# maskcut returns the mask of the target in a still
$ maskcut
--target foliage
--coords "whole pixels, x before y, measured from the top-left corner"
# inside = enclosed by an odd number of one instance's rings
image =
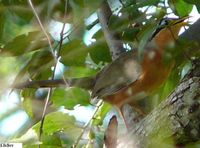
[[[89,45],[83,42],[87,31],[92,31],[99,23],[97,18],[91,19],[90,16],[94,15],[99,7],[103,0],[84,0],[80,1],[76,0],[48,0],[44,1],[40,0],[33,0],[33,2],[43,25],[47,31],[52,30],[48,26],[52,20],[68,23],[72,26],[66,34],[65,39],[61,47],[59,42],[54,39],[54,35],[48,33],[53,50],[49,48],[49,42],[40,27],[27,1],[23,0],[0,0],[0,68],[1,84],[9,85],[27,81],[44,80],[52,79],[52,68],[56,62],[54,53],[59,53],[60,66],[55,78],[76,78],[92,77],[107,64],[111,62],[110,52],[101,29],[92,32],[92,39],[96,40]],[[88,107],[94,106],[90,102],[90,91],[83,88],[75,87],[70,87],[66,88],[57,88],[53,89],[51,95],[46,117],[44,121],[43,132],[41,140],[42,144],[41,147],[70,147],[78,140],[80,140],[79,146],[94,145],[103,145],[103,132],[105,129],[103,123],[111,107],[107,104],[103,104],[96,113],[91,121],[90,128],[86,128],[83,123],[68,114],[58,111],[62,108],[72,110],[78,105]],[[110,5],[113,11],[108,23],[109,28],[121,39],[126,46],[127,50],[134,47],[138,47],[141,58],[145,47],[161,20],[168,15],[168,9],[174,14],[179,17],[187,16],[195,5],[200,13],[200,4],[199,0],[171,0],[167,1],[163,0],[122,0],[120,1],[110,1]],[[18,132],[18,135],[14,139],[24,143],[25,147],[38,146],[38,135],[41,117],[45,100],[47,96],[47,89],[38,88],[36,89],[25,89],[14,92],[19,96],[20,106],[28,115],[32,124]],[[185,49],[181,51],[177,49],[170,49],[166,53],[165,63],[173,59],[177,61],[183,61],[182,64],[177,64],[178,69],[173,69],[173,72],[162,86],[152,94],[153,98],[157,97],[159,102],[169,94],[181,79],[180,73],[188,68],[184,66],[191,63],[182,56]],[[30,129],[37,133],[35,136],[37,142],[33,145],[32,141],[21,139]],[[77,138],[85,127],[90,136],[87,138],[84,134],[84,141]],[[10,83],[10,78],[15,76],[14,80]],[[85,23],[90,17],[90,24]],[[158,104],[152,101],[153,107]],[[93,140],[97,143],[93,144],[89,143]],[[180,46],[183,47],[186,45],[181,43]],[[5,95],[0,90],[1,96]],[[67,8],[67,14],[64,13]],[[4,90],[1,85],[0,89]],[[101,129],[99,133],[97,129]]]

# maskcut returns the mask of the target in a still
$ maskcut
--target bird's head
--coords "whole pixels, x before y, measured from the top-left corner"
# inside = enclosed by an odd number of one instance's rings
[[[158,29],[155,32],[152,37],[155,41],[155,42],[159,49],[163,49],[170,44],[170,43],[175,41],[178,37],[179,32],[181,28],[181,27],[189,25],[187,24],[189,23],[184,21],[188,18],[189,18],[188,15],[187,17],[177,18],[164,18],[160,21]]]

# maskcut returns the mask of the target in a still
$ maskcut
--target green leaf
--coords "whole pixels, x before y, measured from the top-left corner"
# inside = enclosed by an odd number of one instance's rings
[[[31,127],[30,129],[25,132],[27,133],[25,133],[20,137],[19,137],[12,139],[12,142],[19,143],[23,143],[23,148],[26,147],[28,147],[29,148],[30,146],[35,144],[35,145],[39,143],[38,136],[36,132]]]
[[[140,28],[138,27],[134,27],[136,28],[128,28],[124,29],[124,32],[122,38],[125,42],[126,41],[133,42],[140,30]]]
[[[200,1],[198,0],[183,0],[187,3],[190,4],[194,4],[197,8],[197,9],[200,14]]]
[[[1,0],[1,4],[2,3],[7,6],[11,5],[15,5],[20,4],[25,5],[29,6],[28,5],[27,1],[23,0]],[[42,2],[39,0],[34,0],[34,4],[38,4]]]
[[[89,101],[90,96],[88,92],[82,89],[74,87],[70,87],[72,88],[67,88],[66,90],[62,89],[58,89],[54,90],[54,91],[51,98],[52,100],[54,105],[59,106],[65,106],[65,108],[69,109],[73,109],[74,107],[75,106],[79,104],[83,106],[85,106],[89,105],[90,102]]]
[[[42,148],[52,148],[50,147],[57,148],[61,148],[62,147],[62,143],[60,138],[58,134],[54,134],[52,135],[42,135],[42,140],[41,138],[42,144],[39,146]]]
[[[85,59],[88,53],[89,49],[84,45],[82,41],[77,40],[73,40],[68,43],[63,45],[61,51],[61,61],[64,65],[69,66],[81,66],[85,65]]]
[[[152,5],[156,5],[161,1],[159,0],[137,0],[137,4],[136,2],[137,7],[143,7]]]
[[[85,18],[83,17],[87,17],[96,11],[96,9],[98,9],[103,0],[80,0],[82,1],[78,0],[72,0],[74,1],[70,1],[70,3],[72,7],[75,14],[75,17],[79,15],[79,17],[75,19],[80,19],[80,17]]]
[[[18,56],[28,52],[40,49],[48,46],[48,43],[46,38],[42,32],[40,31],[33,31],[35,32],[30,32],[26,34],[20,35],[16,37],[11,41],[5,44],[6,45],[2,47],[4,48],[0,48],[0,55],[3,56]]]
[[[4,22],[5,18],[3,17],[5,17],[3,12],[1,12],[0,15],[0,42],[4,32]],[[1,4],[0,6],[1,8]]]
[[[104,119],[107,114],[111,108],[111,105],[107,103],[103,103],[96,114],[95,115],[95,116],[92,122],[92,125],[96,126],[101,125],[102,125]]]
[[[81,129],[75,125],[75,118],[66,114],[65,114],[61,112],[54,112],[47,115],[46,115],[43,127],[43,134],[50,135],[55,133],[56,132],[60,131],[64,131],[69,135],[72,137],[77,137],[77,136]],[[34,125],[33,129],[37,131],[38,131],[40,126],[41,122],[40,122],[35,125]]]
[[[195,4],[193,5],[199,6],[200,5],[200,1],[198,0],[182,0],[185,2],[191,4]]]
[[[123,2],[125,6],[134,5],[135,5],[137,0],[127,0],[125,1],[121,1]]]
[[[71,66],[65,71],[64,75],[71,78],[79,78],[92,76],[96,74],[97,72],[97,70],[81,66]]]
[[[98,8],[102,2],[104,0],[95,0],[97,1],[91,0],[84,0],[84,2],[85,6],[92,7],[94,9]]]
[[[13,85],[17,84],[18,82],[22,80],[25,81],[28,79],[26,78],[25,77],[27,73],[28,67],[29,66],[27,66],[30,61],[27,62],[25,59],[24,62],[21,66],[21,68],[19,72],[17,73],[13,82]]]
[[[156,106],[171,93],[180,81],[179,68],[174,68],[171,73],[167,79],[162,85],[159,89],[156,90],[157,99],[158,99],[160,100],[156,100],[152,101],[154,102],[154,107]]]
[[[184,0],[169,0],[168,2],[170,7],[176,15],[180,16],[181,17],[189,15],[190,12],[192,11],[193,5],[187,4],[189,3],[184,2]]]
[[[51,76],[52,72],[51,74],[51,68],[54,64],[54,59],[52,53],[48,50],[43,50],[39,51],[33,54],[33,55],[31,59],[27,65],[27,68],[31,78],[34,79],[47,79]]]
[[[11,14],[15,14],[15,18],[16,17],[18,16],[21,20],[22,21],[25,23],[29,23],[30,21],[33,17],[34,16],[32,11],[28,5],[28,4],[15,3],[17,4],[15,5],[13,5],[5,7],[5,9],[9,10]]]
[[[110,16],[108,24],[109,29],[114,32],[121,32],[122,30],[123,29],[127,28],[127,25],[128,27],[130,23],[130,19],[125,15],[121,17],[113,15],[114,16]]]
[[[31,59],[27,62],[19,72],[15,78],[14,82],[12,83],[14,84],[18,83],[20,80],[24,79],[26,75],[29,74],[30,78],[33,79],[48,79],[51,75],[51,67],[53,66],[54,60],[54,59],[51,52],[48,50],[42,50],[37,52],[36,52],[32,55]],[[24,81],[26,80],[22,80]],[[27,81],[27,78],[26,79]]]
[[[152,36],[154,31],[155,31],[157,27],[158,26],[154,24],[156,23],[148,23],[148,25],[145,25],[143,29],[140,31],[138,35],[139,41],[139,43],[138,52],[140,59],[143,54],[144,50],[144,49],[146,45],[149,41]]]
[[[62,148],[63,146],[62,147],[62,142],[60,138],[59,134],[47,135],[42,134],[41,141],[43,142],[40,144],[40,148]],[[26,142],[26,143],[19,141],[17,142],[23,143],[23,148],[38,148],[38,146],[40,142],[38,141],[34,143],[24,141]]]
[[[22,102],[23,108],[29,116],[29,117],[33,119],[33,115],[34,117],[33,112],[33,107],[32,100],[35,94],[35,91],[37,90],[33,89],[25,89],[21,91]]]
[[[21,93],[22,103],[23,108],[29,116],[33,121],[37,121],[41,119],[41,117],[44,106],[45,101],[44,101],[46,98],[47,93],[48,92],[44,91],[39,94],[38,95],[37,89],[33,89],[27,88],[28,89],[23,89]],[[46,111],[46,113],[48,113],[56,110],[53,107],[49,106]]]
[[[106,42],[100,42],[96,43],[88,47],[89,48],[89,52],[91,57],[93,61],[97,64],[101,62],[111,62],[111,58],[110,54],[109,49]]]

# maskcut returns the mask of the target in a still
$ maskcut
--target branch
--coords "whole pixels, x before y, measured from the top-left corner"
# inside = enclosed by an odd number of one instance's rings
[[[104,0],[102,4],[98,10],[97,12],[99,21],[101,25],[102,30],[104,34],[105,39],[109,47],[112,57],[113,60],[117,58],[122,52],[125,52],[125,50],[124,50],[122,41],[118,39],[114,33],[109,29],[108,25],[109,19],[112,14],[111,10],[106,0]]]
[[[95,77],[85,77],[83,78],[78,78],[68,79],[64,81],[65,80],[61,79],[47,80],[43,80],[29,81],[17,84],[12,85],[11,88],[18,89],[33,88],[37,88],[54,87],[66,87],[66,83],[65,81],[67,81],[68,86],[73,86],[87,89],[91,89],[94,85],[95,79]]]
[[[154,145],[155,147],[156,142],[166,142],[166,139],[173,139],[176,143],[174,144],[180,145],[199,140],[200,138],[200,92],[200,60],[195,60],[193,63],[193,68],[185,77],[178,86],[165,101],[164,101],[146,117],[137,124],[134,125],[127,136],[126,135],[125,139],[127,143],[127,147],[148,147]]]

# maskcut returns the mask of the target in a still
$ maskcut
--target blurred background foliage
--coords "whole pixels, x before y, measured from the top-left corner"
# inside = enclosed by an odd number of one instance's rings
[[[0,141],[6,141],[23,142],[25,147],[36,147],[39,142],[37,135],[45,99],[47,94],[47,90],[42,88],[34,89],[10,90],[9,86],[15,83],[24,82],[30,80],[48,80],[52,74],[52,67],[55,61],[46,38],[40,28],[26,0],[0,0],[0,82]],[[62,78],[63,75],[68,78],[92,77],[107,64],[111,62],[111,57],[97,17],[96,12],[103,0],[44,0],[32,0],[36,10],[42,22],[49,34],[55,52],[58,50],[62,23],[66,23],[69,27],[64,30],[64,40],[60,54],[60,62],[56,72],[56,78]],[[109,118],[114,112],[110,105],[106,103],[97,104],[100,106],[94,117],[91,116],[95,106],[90,103],[90,92],[81,88],[75,87],[71,88],[57,88],[53,90],[51,101],[47,110],[48,114],[45,119],[44,126],[44,133],[41,138],[43,142],[42,147],[71,147],[79,138],[86,123],[89,122],[89,126],[83,134],[84,138],[79,141],[79,146],[92,147],[102,147],[103,143],[103,134]],[[108,24],[110,29],[118,35],[124,43],[124,47],[128,50],[139,46],[140,52],[143,53],[143,48],[150,37],[163,17],[182,17],[190,14],[192,10],[197,9],[196,14],[200,11],[200,4],[199,0],[115,0],[108,0],[112,12]],[[177,48],[175,50],[167,52],[165,63],[173,58],[177,61],[177,68],[173,69],[172,73],[164,84],[150,96],[155,99],[148,99],[148,111],[156,106],[173,90],[180,80],[191,66],[190,60],[181,55],[185,50]],[[64,14],[66,4],[68,13]],[[19,110],[23,115],[19,117]],[[83,111],[79,108],[84,106]],[[193,53],[193,57],[198,53]],[[16,119],[13,117],[18,115]]]

